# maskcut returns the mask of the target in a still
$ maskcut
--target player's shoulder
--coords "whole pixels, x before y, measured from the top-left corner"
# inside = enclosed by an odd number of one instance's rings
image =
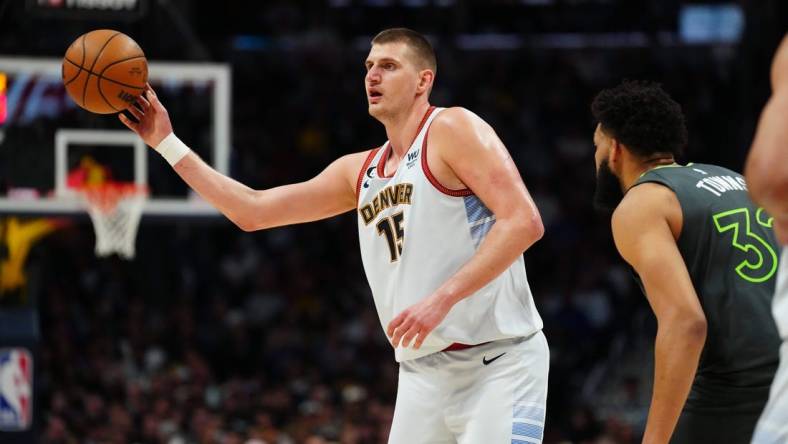
[[[639,184],[629,189],[612,214],[612,223],[614,231],[618,230],[642,229],[646,224],[651,223],[661,218],[666,219],[673,217],[676,211],[681,211],[679,202],[674,192],[666,186],[658,183],[649,182]]]
[[[771,79],[773,91],[784,91],[788,90],[788,34],[786,34],[777,50],[773,59],[771,70]]]
[[[434,119],[430,127],[430,140],[439,142],[454,142],[458,140],[466,141],[477,139],[481,140],[490,134],[495,134],[490,125],[479,116],[466,108],[460,107],[452,107],[443,109]]]
[[[464,129],[472,125],[486,124],[482,118],[466,108],[458,106],[443,109],[434,119],[432,123],[432,128]]]
[[[378,148],[374,148],[363,151],[356,152],[344,155],[338,158],[328,166],[327,170],[332,171],[336,174],[339,173],[354,184],[360,171]]]
[[[367,161],[370,158],[381,148],[377,147],[344,155],[337,159],[335,162],[340,164],[345,167],[349,168],[353,170],[357,170],[363,166]]]

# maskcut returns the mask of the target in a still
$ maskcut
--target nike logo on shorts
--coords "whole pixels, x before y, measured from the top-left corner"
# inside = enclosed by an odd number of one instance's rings
[[[502,353],[488,360],[486,357],[483,357],[483,365],[488,365],[501,357],[507,353],[505,352]]]

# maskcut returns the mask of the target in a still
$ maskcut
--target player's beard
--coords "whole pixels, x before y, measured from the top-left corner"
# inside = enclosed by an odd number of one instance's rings
[[[602,213],[608,214],[612,213],[624,197],[620,182],[618,178],[609,167],[607,160],[603,160],[597,171],[596,178],[596,187],[593,201],[595,209]]]

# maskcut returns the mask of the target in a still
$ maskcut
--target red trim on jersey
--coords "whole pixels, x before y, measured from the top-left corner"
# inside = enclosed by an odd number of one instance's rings
[[[357,179],[356,194],[357,203],[360,197],[360,193],[363,179],[366,172],[375,155],[381,147],[371,149],[360,171]]]
[[[380,161],[377,166],[378,168],[377,172],[379,177],[384,178],[391,178],[396,173],[396,169],[392,174],[388,176],[384,175],[385,169],[385,164],[388,158],[391,153],[392,148],[392,144],[389,142],[383,155]],[[423,117],[418,127],[416,136],[416,138],[423,128],[425,123],[436,107],[434,106],[430,106]]]
[[[488,342],[490,341],[478,344],[473,344],[453,343],[442,350],[442,352],[453,351],[457,351],[475,347],[487,344],[490,343]]]
[[[383,178],[388,178],[393,177],[394,172],[391,176],[385,176],[384,174],[385,168],[384,168],[386,161],[390,154],[391,150],[391,143],[388,143],[384,151],[380,161],[378,162],[377,169],[377,173],[378,177]]]
[[[439,191],[450,196],[457,197],[461,197],[473,195],[473,191],[468,188],[454,190],[444,187],[433,175],[428,166],[427,152],[429,129],[428,128],[423,140],[421,155],[421,162],[422,168],[429,182]]]

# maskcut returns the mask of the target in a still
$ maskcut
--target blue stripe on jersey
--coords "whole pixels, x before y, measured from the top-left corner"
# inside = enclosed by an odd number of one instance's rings
[[[545,418],[545,412],[543,408],[537,406],[523,405],[515,405],[513,411],[513,417],[518,418],[527,419],[543,423]]]
[[[464,196],[464,201],[467,219],[470,226],[471,236],[477,248],[495,223],[495,219],[494,215],[483,203],[476,195]]]
[[[528,440],[528,441],[520,439],[512,439],[511,442],[511,444],[538,444],[538,442],[536,442]]]
[[[542,437],[543,427],[531,424],[525,423],[513,423],[512,434],[536,439],[540,441]]]
[[[468,222],[472,225],[476,222],[489,217],[493,217],[493,214],[476,195],[464,196],[464,200]]]
[[[481,242],[492,228],[496,220],[490,220],[477,225],[471,227],[471,236],[474,242],[477,249]]]

